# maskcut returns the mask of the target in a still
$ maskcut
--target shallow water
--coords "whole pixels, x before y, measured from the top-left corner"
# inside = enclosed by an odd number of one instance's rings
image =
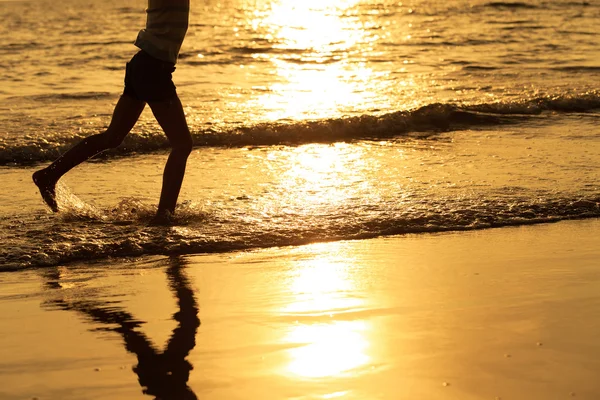
[[[58,265],[81,259],[99,259],[111,256],[138,256],[146,254],[179,254],[217,252],[263,247],[295,245],[319,241],[366,238],[403,233],[475,229],[600,216],[599,168],[597,162],[598,142],[571,131],[569,122],[566,126],[537,125],[501,130],[460,131],[425,139],[288,146],[230,149],[202,148],[191,154],[175,228],[159,228],[146,226],[155,209],[166,155],[143,155],[85,164],[64,178],[59,198],[62,212],[52,215],[43,211],[34,186],[28,185],[25,194],[1,197],[6,212],[0,223],[5,235],[3,257],[4,269]],[[7,193],[19,193],[28,182],[32,168],[12,169],[4,173],[11,177]],[[580,125],[589,117],[583,116]]]
[[[0,2],[0,13],[7,22],[0,29],[0,74],[5,84],[1,90],[0,173],[6,189],[0,196],[0,235],[5,238],[0,260],[3,269],[58,265],[81,259],[150,254],[214,252],[406,233],[470,229],[600,216],[600,138],[598,134],[600,58],[597,24],[600,8],[597,2],[561,1],[492,2],[479,0],[449,2],[416,1],[237,1],[192,3],[191,27],[174,77],[197,145],[183,186],[178,227],[159,229],[145,226],[156,205],[167,143],[148,110],[120,148],[76,169],[63,179],[62,214],[47,215],[29,177],[34,168],[53,159],[80,138],[105,128],[121,89],[124,64],[136,50],[131,44],[144,22],[144,1],[94,1],[84,7],[71,0],[65,2],[33,1]]]

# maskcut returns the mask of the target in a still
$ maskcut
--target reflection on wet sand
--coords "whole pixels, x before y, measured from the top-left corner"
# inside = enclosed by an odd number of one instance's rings
[[[347,250],[347,244],[336,242],[309,245],[304,250],[312,254],[309,258],[293,261],[293,276],[286,282],[292,297],[291,302],[281,310],[282,315],[294,316],[305,323],[293,325],[283,341],[295,345],[289,351],[289,363],[286,370],[299,378],[338,378],[342,376],[356,374],[371,361],[370,350],[371,324],[366,320],[340,320],[336,314],[351,312],[365,306],[365,301],[354,295],[360,284],[357,280],[356,261]]]
[[[166,271],[170,289],[176,298],[179,311],[174,314],[173,319],[179,324],[173,331],[164,351],[159,351],[144,333],[137,331],[144,322],[136,319],[132,314],[110,302],[96,299],[75,300],[62,298],[49,301],[46,305],[58,309],[77,312],[93,323],[107,325],[99,330],[115,332],[121,335],[127,351],[137,356],[138,364],[132,369],[137,375],[144,394],[163,400],[183,400],[198,398],[188,384],[189,375],[193,367],[186,358],[195,346],[195,339],[200,322],[198,315],[198,305],[189,280],[184,273],[185,264],[181,258],[173,257]],[[55,289],[60,288],[60,272],[57,271],[46,286]]]

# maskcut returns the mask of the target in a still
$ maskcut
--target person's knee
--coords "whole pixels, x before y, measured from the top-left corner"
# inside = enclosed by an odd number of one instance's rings
[[[177,151],[179,154],[187,156],[192,152],[193,146],[193,141],[191,135],[188,134],[187,136],[173,143],[172,144],[173,151]]]

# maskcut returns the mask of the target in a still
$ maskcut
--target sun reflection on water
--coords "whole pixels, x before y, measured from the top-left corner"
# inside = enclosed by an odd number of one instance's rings
[[[373,82],[382,82],[381,76],[388,72],[375,72],[361,61],[361,54],[372,51],[372,42],[379,40],[379,36],[370,34],[359,17],[353,15],[352,9],[360,1],[356,0],[280,0],[273,3],[267,12],[256,14],[249,25],[267,41],[271,44],[274,51],[255,55],[255,57],[264,59],[272,64],[273,84],[250,100],[248,106],[263,109],[265,117],[271,120],[339,117],[342,109],[346,111],[362,109],[367,102],[380,97],[378,88],[373,88]]]
[[[347,19],[340,18],[348,10],[358,2],[358,0],[280,0],[273,3],[269,14],[264,20],[264,24],[270,27],[273,36],[282,40],[281,47],[306,50],[311,49],[318,53],[322,53],[340,50],[347,50],[354,44],[363,39],[364,31],[355,29],[357,25],[348,23]]]
[[[348,205],[350,199],[357,197],[359,192],[368,192],[372,182],[365,177],[364,170],[368,167],[361,148],[342,143],[332,145],[325,145],[317,144],[301,146],[279,155],[286,158],[280,161],[285,164],[285,169],[280,178],[279,204],[284,204],[302,210],[314,212],[316,207],[324,211],[323,207],[343,207]]]
[[[306,378],[336,377],[353,372],[370,361],[368,350],[370,346],[367,336],[371,324],[364,320],[339,320],[336,315],[354,311],[364,306],[364,300],[348,294],[357,292],[358,281],[352,271],[357,267],[350,256],[344,252],[345,244],[340,243],[311,244],[310,248],[314,253],[314,257],[294,262],[294,272],[288,288],[296,299],[282,310],[283,314],[296,316],[299,321],[289,332],[284,341],[295,345],[289,352],[290,360],[286,369],[294,375]]]
[[[349,65],[345,62],[313,65],[298,64],[283,60],[273,60],[277,73],[285,82],[273,83],[267,91],[254,100],[264,108],[266,117],[273,120],[290,118],[297,119],[316,117],[323,118],[339,116],[341,109],[357,109],[361,107],[367,98],[374,97],[375,93],[366,89],[367,84],[372,80],[374,72],[362,64]]]

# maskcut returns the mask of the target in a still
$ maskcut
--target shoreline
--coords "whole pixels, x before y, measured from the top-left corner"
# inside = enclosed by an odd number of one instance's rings
[[[341,242],[351,242],[399,238],[411,236],[466,233],[511,228],[520,228],[549,225],[570,222],[596,220],[600,221],[600,217],[592,215],[590,216],[578,216],[570,218],[544,219],[529,221],[512,222],[504,224],[494,224],[490,226],[474,227],[453,227],[446,229],[428,230],[419,230],[386,234],[366,234],[362,236],[351,238],[309,239],[291,240],[285,244],[265,245],[259,245],[248,247],[242,245],[238,248],[234,247],[226,250],[218,248],[213,251],[199,252],[195,251],[189,252],[162,252],[158,250],[154,252],[142,252],[138,254],[116,255],[109,255],[89,261],[85,255],[80,258],[74,258],[61,262],[56,265],[38,265],[22,267],[10,267],[0,266],[0,274],[5,273],[22,272],[40,269],[75,266],[83,263],[100,264],[108,262],[127,263],[130,259],[160,257],[185,257],[232,254],[242,252],[248,252],[265,251],[299,247],[321,244],[327,244]],[[171,226],[165,228],[180,228],[178,224]]]
[[[600,309],[600,253],[596,241],[600,228],[598,219],[473,231],[411,235],[229,253],[175,257],[157,256],[89,263],[0,274],[3,290],[0,300],[0,335],[6,338],[0,346],[0,397],[4,399],[143,399],[142,387],[165,398],[266,399],[296,398],[393,399],[401,398],[454,399],[596,399],[600,394],[595,374],[600,368],[600,325],[595,318]]]

